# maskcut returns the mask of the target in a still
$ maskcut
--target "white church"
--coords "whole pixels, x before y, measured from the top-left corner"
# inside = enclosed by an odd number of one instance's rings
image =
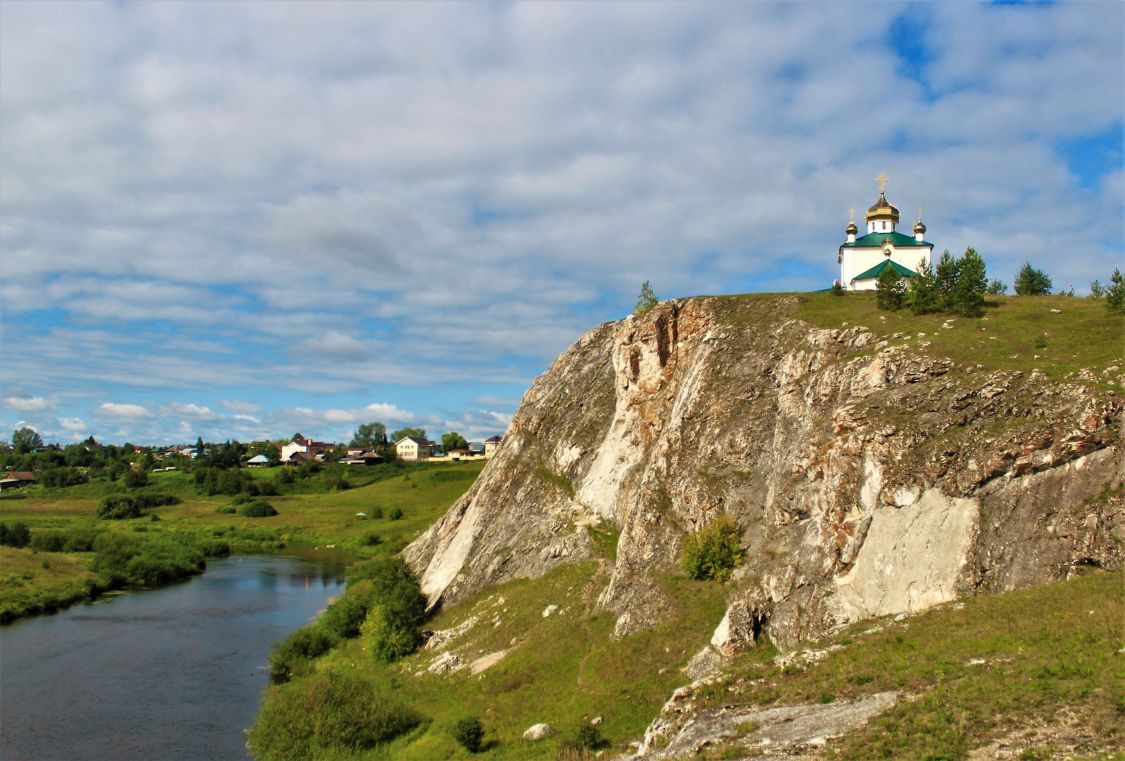
[[[879,184],[880,194],[878,201],[868,209],[866,216],[866,235],[857,238],[858,231],[852,209],[851,220],[845,229],[847,240],[838,248],[838,262],[841,268],[839,284],[847,291],[876,290],[878,276],[890,266],[903,277],[913,277],[918,271],[921,263],[930,263],[933,244],[924,240],[926,228],[921,219],[921,208],[917,221],[913,227],[913,238],[896,230],[901,214],[885,199],[886,174],[880,174],[876,179]]]

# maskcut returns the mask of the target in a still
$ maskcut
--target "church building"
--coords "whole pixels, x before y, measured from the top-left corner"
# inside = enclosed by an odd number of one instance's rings
[[[913,277],[919,270],[921,263],[930,263],[933,244],[924,240],[926,228],[921,219],[921,208],[917,221],[913,227],[913,238],[896,230],[900,217],[899,210],[885,199],[886,174],[880,174],[878,178],[880,193],[878,201],[868,209],[866,216],[866,234],[857,238],[858,231],[852,210],[851,220],[845,230],[847,239],[838,249],[838,262],[841,268],[839,284],[846,290],[876,290],[878,276],[889,266],[903,277]]]

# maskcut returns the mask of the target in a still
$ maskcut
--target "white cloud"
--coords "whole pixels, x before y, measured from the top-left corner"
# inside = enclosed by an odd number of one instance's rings
[[[231,410],[238,413],[251,414],[260,412],[262,408],[261,404],[253,402],[237,400],[221,400],[220,404],[227,409]]]
[[[56,408],[57,403],[46,398],[35,396],[29,396],[27,397],[8,397],[3,400],[4,406],[22,412],[34,412],[49,411]]]
[[[167,407],[173,414],[191,417],[209,417],[213,415],[212,411],[208,407],[190,403],[169,403]]]
[[[124,403],[111,403],[107,402],[102,404],[96,408],[95,413],[107,417],[129,419],[135,419],[151,417],[152,413],[147,409],[140,405]]]
[[[87,425],[82,419],[75,417],[73,418],[58,418],[58,425],[64,430],[73,433],[83,432],[87,430]]]

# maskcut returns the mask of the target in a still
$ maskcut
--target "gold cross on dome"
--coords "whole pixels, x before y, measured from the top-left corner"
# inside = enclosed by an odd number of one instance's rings
[[[885,173],[880,173],[876,178],[876,180],[879,184],[880,191],[881,195],[884,191],[888,180],[889,179]]]
[[[854,223],[854,213],[855,209],[851,207],[850,212],[850,222]]]

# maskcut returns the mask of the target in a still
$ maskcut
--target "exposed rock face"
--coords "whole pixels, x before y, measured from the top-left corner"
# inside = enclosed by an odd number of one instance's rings
[[[971,592],[1005,590],[1064,577],[1078,564],[1118,567],[1121,553],[1112,536],[1125,534],[1122,498],[1104,492],[1125,476],[1120,447],[1121,396],[1084,386],[1049,382],[1037,373],[987,372],[923,354],[902,341],[879,341],[861,326],[838,330],[815,329],[795,318],[796,297],[666,301],[642,318],[602,325],[576,341],[528,391],[501,448],[471,490],[405,552],[433,604],[451,604],[493,583],[531,576],[598,553],[586,526],[610,525],[620,532],[615,563],[598,605],[617,614],[616,636],[659,622],[667,610],[654,575],[675,570],[684,535],[726,512],[742,527],[748,560],[733,579],[729,609],[713,640],[713,649],[726,655],[749,646],[764,629],[782,647],[866,616],[913,611]]]

